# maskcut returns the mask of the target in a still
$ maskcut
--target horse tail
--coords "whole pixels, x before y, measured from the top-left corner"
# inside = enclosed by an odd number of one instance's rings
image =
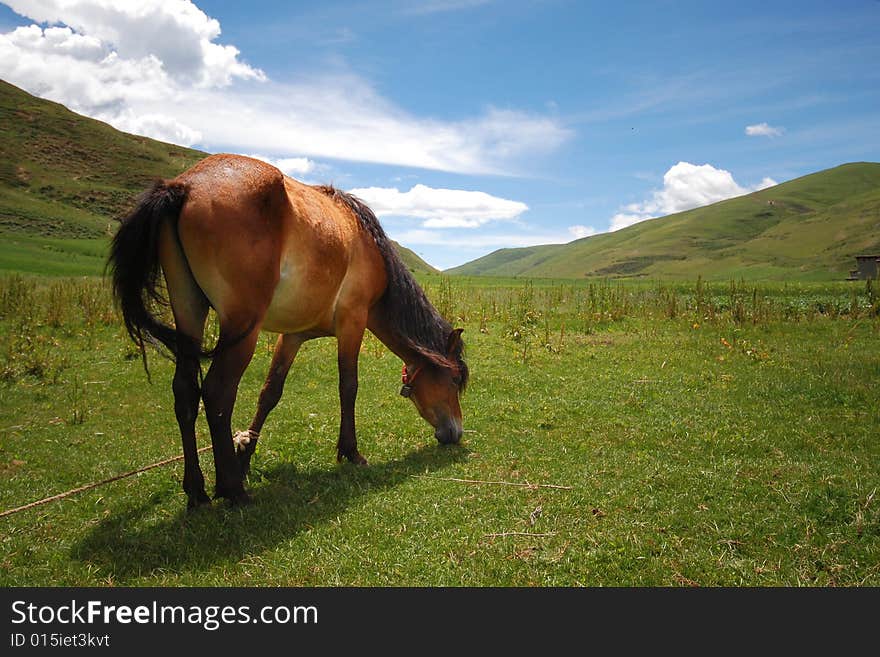
[[[121,311],[128,334],[139,347],[148,376],[144,343],[149,342],[157,346],[163,344],[174,358],[178,351],[176,329],[162,322],[152,311],[154,305],[167,306],[160,280],[159,243],[160,229],[164,222],[171,222],[175,229],[182,208],[187,198],[188,188],[181,182],[157,180],[151,189],[144,193],[132,211],[120,219],[121,225],[112,240],[107,266],[112,277],[112,290],[117,305]]]

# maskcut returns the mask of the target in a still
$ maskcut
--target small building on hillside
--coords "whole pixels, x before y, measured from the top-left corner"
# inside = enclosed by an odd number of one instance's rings
[[[850,277],[846,280],[865,280],[869,279],[878,280],[880,277],[880,255],[862,255],[856,256],[857,269],[850,270]]]

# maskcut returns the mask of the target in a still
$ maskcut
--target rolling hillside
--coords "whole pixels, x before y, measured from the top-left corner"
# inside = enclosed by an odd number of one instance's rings
[[[786,280],[827,280],[844,278],[854,266],[854,255],[880,252],[880,163],[852,163],[809,175],[761,191],[669,216],[646,221],[615,232],[588,237],[566,244],[500,250],[444,273],[448,274],[566,278],[579,278],[593,276],[694,279],[699,275],[709,280],[734,278]]]
[[[103,269],[109,237],[115,229],[115,220],[156,177],[174,177],[207,155],[203,152],[121,132],[104,123],[77,114],[58,104],[35,97],[0,79],[0,270],[55,275],[99,275]],[[398,245],[404,263],[412,270],[421,273],[438,272],[411,251]]]
[[[397,250],[400,257],[406,267],[412,272],[422,274],[439,274],[442,272],[426,262],[414,252],[395,241],[391,240]]]

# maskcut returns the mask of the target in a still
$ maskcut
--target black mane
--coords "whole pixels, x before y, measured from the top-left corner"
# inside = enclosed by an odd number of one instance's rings
[[[353,211],[363,229],[371,235],[384,261],[388,282],[386,290],[379,303],[383,305],[393,331],[401,341],[436,365],[459,371],[461,389],[465,388],[468,378],[468,367],[464,360],[461,347],[447,356],[447,342],[453,327],[436,310],[401,259],[393,243],[388,238],[372,210],[359,198],[330,186],[317,186],[319,190],[331,197],[342,201]]]

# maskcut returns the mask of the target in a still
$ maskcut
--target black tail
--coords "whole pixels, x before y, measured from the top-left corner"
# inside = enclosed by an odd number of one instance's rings
[[[188,192],[185,184],[158,180],[151,189],[143,194],[134,210],[120,220],[121,225],[112,241],[107,267],[112,275],[113,292],[117,305],[121,310],[126,328],[132,339],[140,348],[146,369],[145,342],[164,344],[173,357],[178,353],[176,329],[165,324],[153,314],[153,305],[168,305],[160,286],[159,239],[161,225],[167,220],[175,226]]]

